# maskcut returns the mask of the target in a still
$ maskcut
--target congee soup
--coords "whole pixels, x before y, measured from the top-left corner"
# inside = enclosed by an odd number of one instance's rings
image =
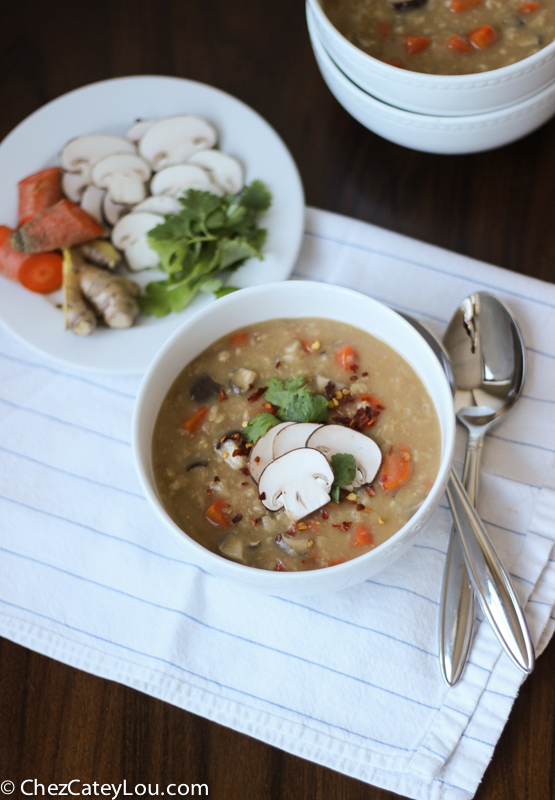
[[[283,571],[312,570],[338,564],[370,551],[396,533],[422,505],[437,475],[441,457],[441,434],[436,410],[424,386],[410,365],[386,343],[353,326],[330,320],[313,318],[271,320],[242,328],[216,341],[182,370],[160,407],[153,435],[152,456],[155,481],[161,502],[177,525],[201,545],[229,559],[256,568]]]
[[[555,39],[555,0],[427,0],[323,0],[323,8],[330,21],[353,44],[371,56],[398,67],[424,73],[453,75],[483,72],[506,66],[530,56]]]

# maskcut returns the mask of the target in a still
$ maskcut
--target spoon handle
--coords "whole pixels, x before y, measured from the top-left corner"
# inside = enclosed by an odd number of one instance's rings
[[[449,504],[461,539],[463,555],[471,582],[484,613],[505,650],[516,665],[524,672],[528,674],[533,670],[535,659],[534,650],[525,617],[507,572],[503,566],[488,535],[461,482],[455,471],[451,470],[450,480],[446,492]]]

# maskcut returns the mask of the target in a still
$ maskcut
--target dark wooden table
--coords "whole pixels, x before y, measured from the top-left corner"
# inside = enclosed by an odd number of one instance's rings
[[[321,79],[310,49],[302,0],[99,0],[95,3],[33,0],[4,4],[0,32],[0,139],[38,106],[76,87],[106,78],[134,74],[166,74],[195,79],[224,89],[253,107],[273,125],[289,147],[300,169],[308,204],[352,216],[518,272],[551,281],[555,279],[555,120],[518,143],[485,154],[447,157],[414,152],[384,141],[357,124],[336,102]],[[0,780],[35,778],[45,784],[78,778],[83,782],[208,783],[211,798],[221,800],[258,800],[262,798],[382,800],[396,796],[307,762],[130,689],[71,668],[0,639]],[[522,689],[477,795],[478,800],[546,800],[555,796],[555,646],[552,642]]]

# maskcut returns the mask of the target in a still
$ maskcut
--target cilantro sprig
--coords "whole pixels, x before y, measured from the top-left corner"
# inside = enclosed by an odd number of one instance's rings
[[[333,454],[330,460],[332,469],[334,474],[334,482],[330,494],[331,499],[335,502],[339,502],[340,490],[340,486],[350,486],[354,481],[356,474],[356,461],[352,454]]]
[[[159,317],[180,311],[190,303],[199,291],[212,292],[219,297],[236,290],[236,286],[224,286],[224,279],[252,257],[263,260],[264,256],[262,251],[268,231],[258,227],[258,219],[271,205],[271,194],[261,181],[255,180],[237,195],[227,194],[220,196],[208,192],[191,189],[180,199],[182,210],[175,214],[166,216],[165,221],[151,230],[148,235],[149,244],[159,256],[159,268],[166,273],[167,278],[147,284],[144,297],[140,298],[142,312]]]
[[[247,427],[242,430],[243,435],[249,442],[254,443],[266,433],[272,427],[282,421],[323,423],[327,420],[328,400],[322,395],[313,395],[306,380],[302,376],[284,381],[274,378],[269,379],[264,396],[265,400],[278,408],[277,417],[265,411],[254,416]]]

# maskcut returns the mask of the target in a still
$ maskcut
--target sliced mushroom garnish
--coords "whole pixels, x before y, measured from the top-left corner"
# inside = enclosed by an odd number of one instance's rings
[[[382,455],[378,445],[370,438],[361,433],[339,425],[325,425],[320,428],[309,437],[306,443],[307,448],[313,448],[324,454],[329,461],[334,454],[349,454],[354,457],[356,464],[356,476],[352,486],[344,487],[349,489],[354,488],[370,483],[377,473],[381,463]]]
[[[101,224],[104,224],[103,212],[102,211],[104,197],[106,193],[106,189],[101,189],[93,185],[88,185],[82,195],[80,201],[81,208],[88,213]]]
[[[324,506],[331,499],[329,494],[334,478],[333,471],[325,456],[317,450],[310,448],[301,448],[287,453],[269,464],[260,477],[258,488],[263,505],[269,510],[276,511],[283,507],[291,520],[295,522]]]
[[[198,151],[211,148],[215,145],[217,138],[216,129],[205,120],[192,115],[181,115],[162,119],[157,122],[145,132],[139,143],[139,152],[150,164],[155,172],[168,166],[185,162]]]
[[[177,199],[169,195],[165,195],[150,196],[148,197],[137,205],[133,207],[132,211],[135,212],[145,211],[164,215],[171,214],[175,214],[181,211],[183,207]]]
[[[150,188],[152,195],[168,195],[175,198],[181,196],[190,189],[195,189],[203,191],[209,191],[215,194],[221,193],[212,181],[208,173],[202,168],[198,166],[190,164],[180,164],[165,168],[155,174],[151,182]]]
[[[244,182],[244,171],[242,166],[238,160],[233,157],[223,153],[220,150],[202,150],[189,158],[188,163],[197,165],[208,171],[215,184],[224,192],[234,194],[238,193],[243,188]]]
[[[125,138],[137,145],[146,132],[156,123],[156,120],[144,120],[138,119],[133,124],[125,133]]]
[[[295,423],[282,430],[275,436],[273,443],[273,458],[276,459],[282,456],[289,451],[305,447],[308,439],[321,425],[314,423]]]
[[[82,193],[87,186],[92,183],[91,173],[93,164],[110,155],[117,153],[136,154],[136,147],[132,142],[123,137],[106,134],[91,134],[76,138],[67,143],[60,154],[60,163],[65,173],[62,179],[62,187],[65,195],[73,202],[79,202]],[[70,177],[68,173],[76,173],[75,177]]]
[[[106,191],[102,203],[102,212],[104,220],[108,225],[115,226],[120,219],[128,214],[133,210],[133,206],[122,204],[114,203]]]
[[[165,220],[162,216],[145,212],[128,214],[118,221],[112,232],[112,241],[115,247],[124,251],[129,267],[136,271],[157,266],[159,262],[159,255],[148,245],[147,233]]]
[[[75,172],[77,173],[63,172],[61,183],[64,195],[71,201],[79,204],[83,194],[89,184],[90,175],[87,173]]]
[[[113,203],[134,205],[145,199],[146,195],[145,183],[150,178],[151,172],[149,164],[142,158],[135,154],[113,154],[97,162],[92,168],[91,175],[93,183],[100,188],[106,188]]]
[[[251,450],[248,464],[250,475],[257,484],[262,473],[268,465],[273,459],[273,446],[274,438],[285,428],[296,423],[287,421],[279,424],[273,427],[262,437],[258,441]]]

